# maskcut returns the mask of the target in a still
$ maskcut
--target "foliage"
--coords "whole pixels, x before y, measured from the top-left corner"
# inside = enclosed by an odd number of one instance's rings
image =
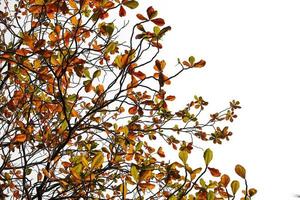
[[[185,61],[178,60],[178,65],[167,70],[166,62],[157,58],[162,46],[161,39],[171,29],[152,7],[136,15],[137,19],[125,20],[129,13],[139,5],[138,0],[24,0],[12,1],[4,0],[1,5],[0,18],[0,60],[1,64],[0,105],[0,145],[1,149],[0,172],[0,198],[7,196],[16,199],[172,199],[235,199],[241,183],[209,165],[213,158],[213,151],[206,149],[196,168],[192,167],[189,159],[191,152],[197,150],[195,143],[202,141],[212,141],[219,144],[228,139],[232,134],[223,122],[232,122],[236,117],[235,110],[240,108],[238,100],[230,102],[230,106],[222,111],[211,114],[207,121],[199,120],[199,116],[208,104],[202,97],[197,96],[182,109],[175,111],[169,110],[169,104],[176,98],[165,90],[172,80],[186,70],[205,67],[205,60],[197,60],[192,56]],[[246,171],[240,164],[234,169],[244,182],[245,187],[240,196],[244,199],[250,199],[256,193],[256,189],[248,189],[246,178]],[[172,160],[167,156],[168,148],[178,152],[178,158]]]

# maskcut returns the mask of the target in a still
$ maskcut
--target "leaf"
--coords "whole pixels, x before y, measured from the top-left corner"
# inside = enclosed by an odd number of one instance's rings
[[[137,72],[133,72],[133,75],[140,79],[140,80],[144,80],[146,77],[146,76],[143,72],[139,71]]]
[[[157,149],[157,154],[161,157],[165,157],[165,154],[162,148],[163,147],[159,147],[158,151]]]
[[[120,6],[119,12],[119,16],[122,17],[126,16],[126,11],[123,6]]]
[[[132,176],[136,182],[139,180],[139,174],[137,169],[135,165],[132,165],[130,171]]]
[[[188,60],[189,60],[190,64],[193,65],[195,61],[195,57],[194,56],[190,56]]]
[[[198,168],[194,170],[193,170],[191,174],[190,173],[191,179],[191,180],[195,179],[197,174],[201,172],[202,168]]]
[[[228,185],[230,181],[230,177],[228,175],[224,174],[221,176],[220,184],[221,183],[224,187],[228,187],[226,186]]]
[[[148,18],[151,19],[152,19],[157,16],[157,10],[156,12],[152,6],[150,6],[149,8],[148,6],[147,12]]]
[[[235,195],[238,190],[240,186],[240,185],[239,181],[235,180],[233,181],[232,181],[231,185],[231,189],[234,195]]]
[[[254,196],[257,192],[258,191],[254,188],[250,188],[252,189],[249,189],[248,194],[249,192],[250,197]]]
[[[146,20],[148,19],[141,14],[137,14],[136,17],[141,20]]]
[[[14,141],[17,142],[21,142],[19,143],[25,142],[27,137],[26,134],[18,134],[14,137]]]
[[[155,185],[150,183],[139,183],[139,186],[144,189],[146,189],[153,190],[155,187]]]
[[[91,166],[92,169],[96,169],[101,167],[104,161],[104,158],[102,152],[99,152],[93,159]]]
[[[151,20],[151,21],[158,26],[162,26],[166,23],[165,22],[162,18],[158,18]]]
[[[166,97],[165,100],[171,101],[175,100],[176,97],[172,95],[170,95]]]
[[[128,1],[122,4],[125,6],[131,9],[134,9],[138,7],[139,3],[137,1],[131,0],[133,1]]]
[[[101,74],[101,70],[96,70],[93,74],[93,79],[99,77]]]
[[[221,176],[221,174],[219,170],[217,169],[208,167],[209,170],[212,176],[217,177]]]
[[[201,60],[193,65],[194,67],[201,68],[205,66],[206,62],[207,61]]]
[[[179,157],[184,164],[186,164],[188,157],[188,152],[186,151],[180,151],[179,153]]]
[[[44,5],[45,1],[44,3],[44,0],[35,0],[35,4],[38,5]]]
[[[23,48],[16,50],[16,54],[20,55],[21,56],[25,56],[29,53],[31,53],[31,51]]]
[[[88,167],[88,161],[85,156],[81,156],[81,161],[84,167]]]
[[[213,157],[213,153],[209,148],[207,149],[206,149],[203,156],[205,161],[206,166],[208,166],[211,161]]]
[[[122,195],[123,198],[126,199],[127,191],[128,191],[126,181],[125,183],[120,185],[120,191]]]
[[[145,180],[150,179],[150,178],[152,175],[152,171],[150,170],[144,170],[140,172],[139,177],[140,177],[139,180],[141,181]]]
[[[77,4],[76,4],[74,0],[69,0],[69,2],[68,0],[69,4],[73,9],[78,10]]]
[[[215,195],[213,191],[210,190],[208,193],[207,198],[207,200],[214,200],[215,199]]]
[[[77,16],[73,16],[72,18],[71,16],[71,23],[75,26],[79,25],[78,24],[78,21],[76,17]]]
[[[87,93],[91,91],[93,89],[92,82],[91,80],[86,80],[88,81],[84,81],[84,86],[85,90]]]
[[[128,113],[133,115],[136,114],[138,109],[137,110],[137,106],[132,106],[134,107],[129,108],[128,112],[130,112]]]
[[[235,171],[241,178],[245,179],[246,173],[246,172],[245,168],[241,165],[240,166],[239,164],[235,166]]]
[[[80,173],[81,175],[82,169],[82,164],[77,164],[76,166],[71,168],[70,171],[71,173],[76,179],[80,180],[81,178]]]

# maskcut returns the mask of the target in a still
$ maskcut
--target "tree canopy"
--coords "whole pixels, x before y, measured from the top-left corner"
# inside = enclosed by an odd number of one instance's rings
[[[234,180],[217,168],[210,165],[214,155],[211,149],[200,150],[201,142],[210,142],[220,144],[231,137],[232,133],[227,126],[237,117],[235,110],[240,108],[239,101],[233,100],[224,110],[210,114],[206,120],[198,118],[208,104],[201,96],[196,96],[181,109],[171,110],[169,105],[175,101],[175,95],[167,92],[168,85],[177,80],[180,74],[187,70],[196,70],[205,66],[205,61],[191,56],[184,60],[178,59],[177,66],[168,66],[164,59],[159,58],[159,53],[163,46],[162,38],[172,29],[151,5],[145,11],[136,11],[140,1],[134,0],[5,0],[1,1],[0,21],[0,194],[0,199],[10,198],[19,199],[187,199],[207,200],[240,198],[249,200],[256,193],[256,189],[248,187],[245,167],[236,164],[235,171],[238,176]],[[196,150],[203,155],[193,159],[190,154]],[[192,159],[197,160],[198,166],[193,168]],[[176,158],[169,156],[176,151]]]

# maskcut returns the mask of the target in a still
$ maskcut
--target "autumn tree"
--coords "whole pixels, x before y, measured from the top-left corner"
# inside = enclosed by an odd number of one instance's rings
[[[221,144],[223,140],[228,140],[232,134],[227,125],[237,117],[234,111],[240,107],[238,101],[231,101],[227,109],[211,114],[206,121],[198,118],[208,103],[201,96],[196,96],[181,109],[175,111],[168,109],[176,97],[166,91],[169,85],[184,71],[204,67],[205,61],[196,59],[192,56],[187,59],[179,60],[176,66],[168,67],[166,61],[157,57],[163,46],[161,40],[170,29],[152,6],[143,11],[135,11],[139,4],[137,0],[2,0],[0,15],[0,149],[0,199],[10,198],[15,199],[187,199],[211,200],[216,199],[250,199],[257,191],[249,188],[246,179],[246,172],[243,166],[236,164],[237,181],[210,165],[214,153],[209,149],[203,150],[196,148],[204,141]],[[203,156],[197,157],[198,167],[192,167],[190,155],[192,151],[199,151]],[[176,152],[176,158],[170,157],[168,148]]]

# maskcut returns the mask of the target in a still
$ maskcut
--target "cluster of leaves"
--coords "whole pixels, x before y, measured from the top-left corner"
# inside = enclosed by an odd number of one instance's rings
[[[173,79],[186,70],[205,67],[205,60],[196,61],[193,56],[174,67],[173,74],[166,74],[167,63],[156,58],[162,46],[161,39],[171,29],[151,6],[142,14],[137,14],[137,23],[130,27],[123,21],[130,10],[139,6],[138,0],[28,0],[8,1],[4,0],[1,5],[0,18],[0,150],[0,198],[11,197],[18,199],[140,199],[234,199],[239,188],[239,182],[235,180],[230,183],[231,191],[227,190],[230,180],[228,175],[220,173],[218,169],[208,166],[213,156],[209,148],[204,153],[203,168],[192,168],[188,163],[188,156],[195,148],[194,140],[211,141],[220,144],[232,135],[227,126],[219,127],[220,122],[232,122],[236,117],[235,110],[240,108],[238,101],[231,101],[229,107],[220,112],[213,113],[206,122],[199,121],[198,117],[208,103],[201,97],[197,96],[182,109],[175,111],[169,109],[168,104],[175,100],[175,96],[168,94],[165,89]],[[249,200],[256,193],[256,189],[248,189],[244,168],[237,164],[236,173],[245,180],[245,188],[241,198]],[[168,146],[179,152],[178,161],[171,161],[164,152]],[[207,171],[219,180],[203,180]],[[119,37],[124,31],[128,37],[123,42]],[[179,139],[187,135],[190,139]]]

